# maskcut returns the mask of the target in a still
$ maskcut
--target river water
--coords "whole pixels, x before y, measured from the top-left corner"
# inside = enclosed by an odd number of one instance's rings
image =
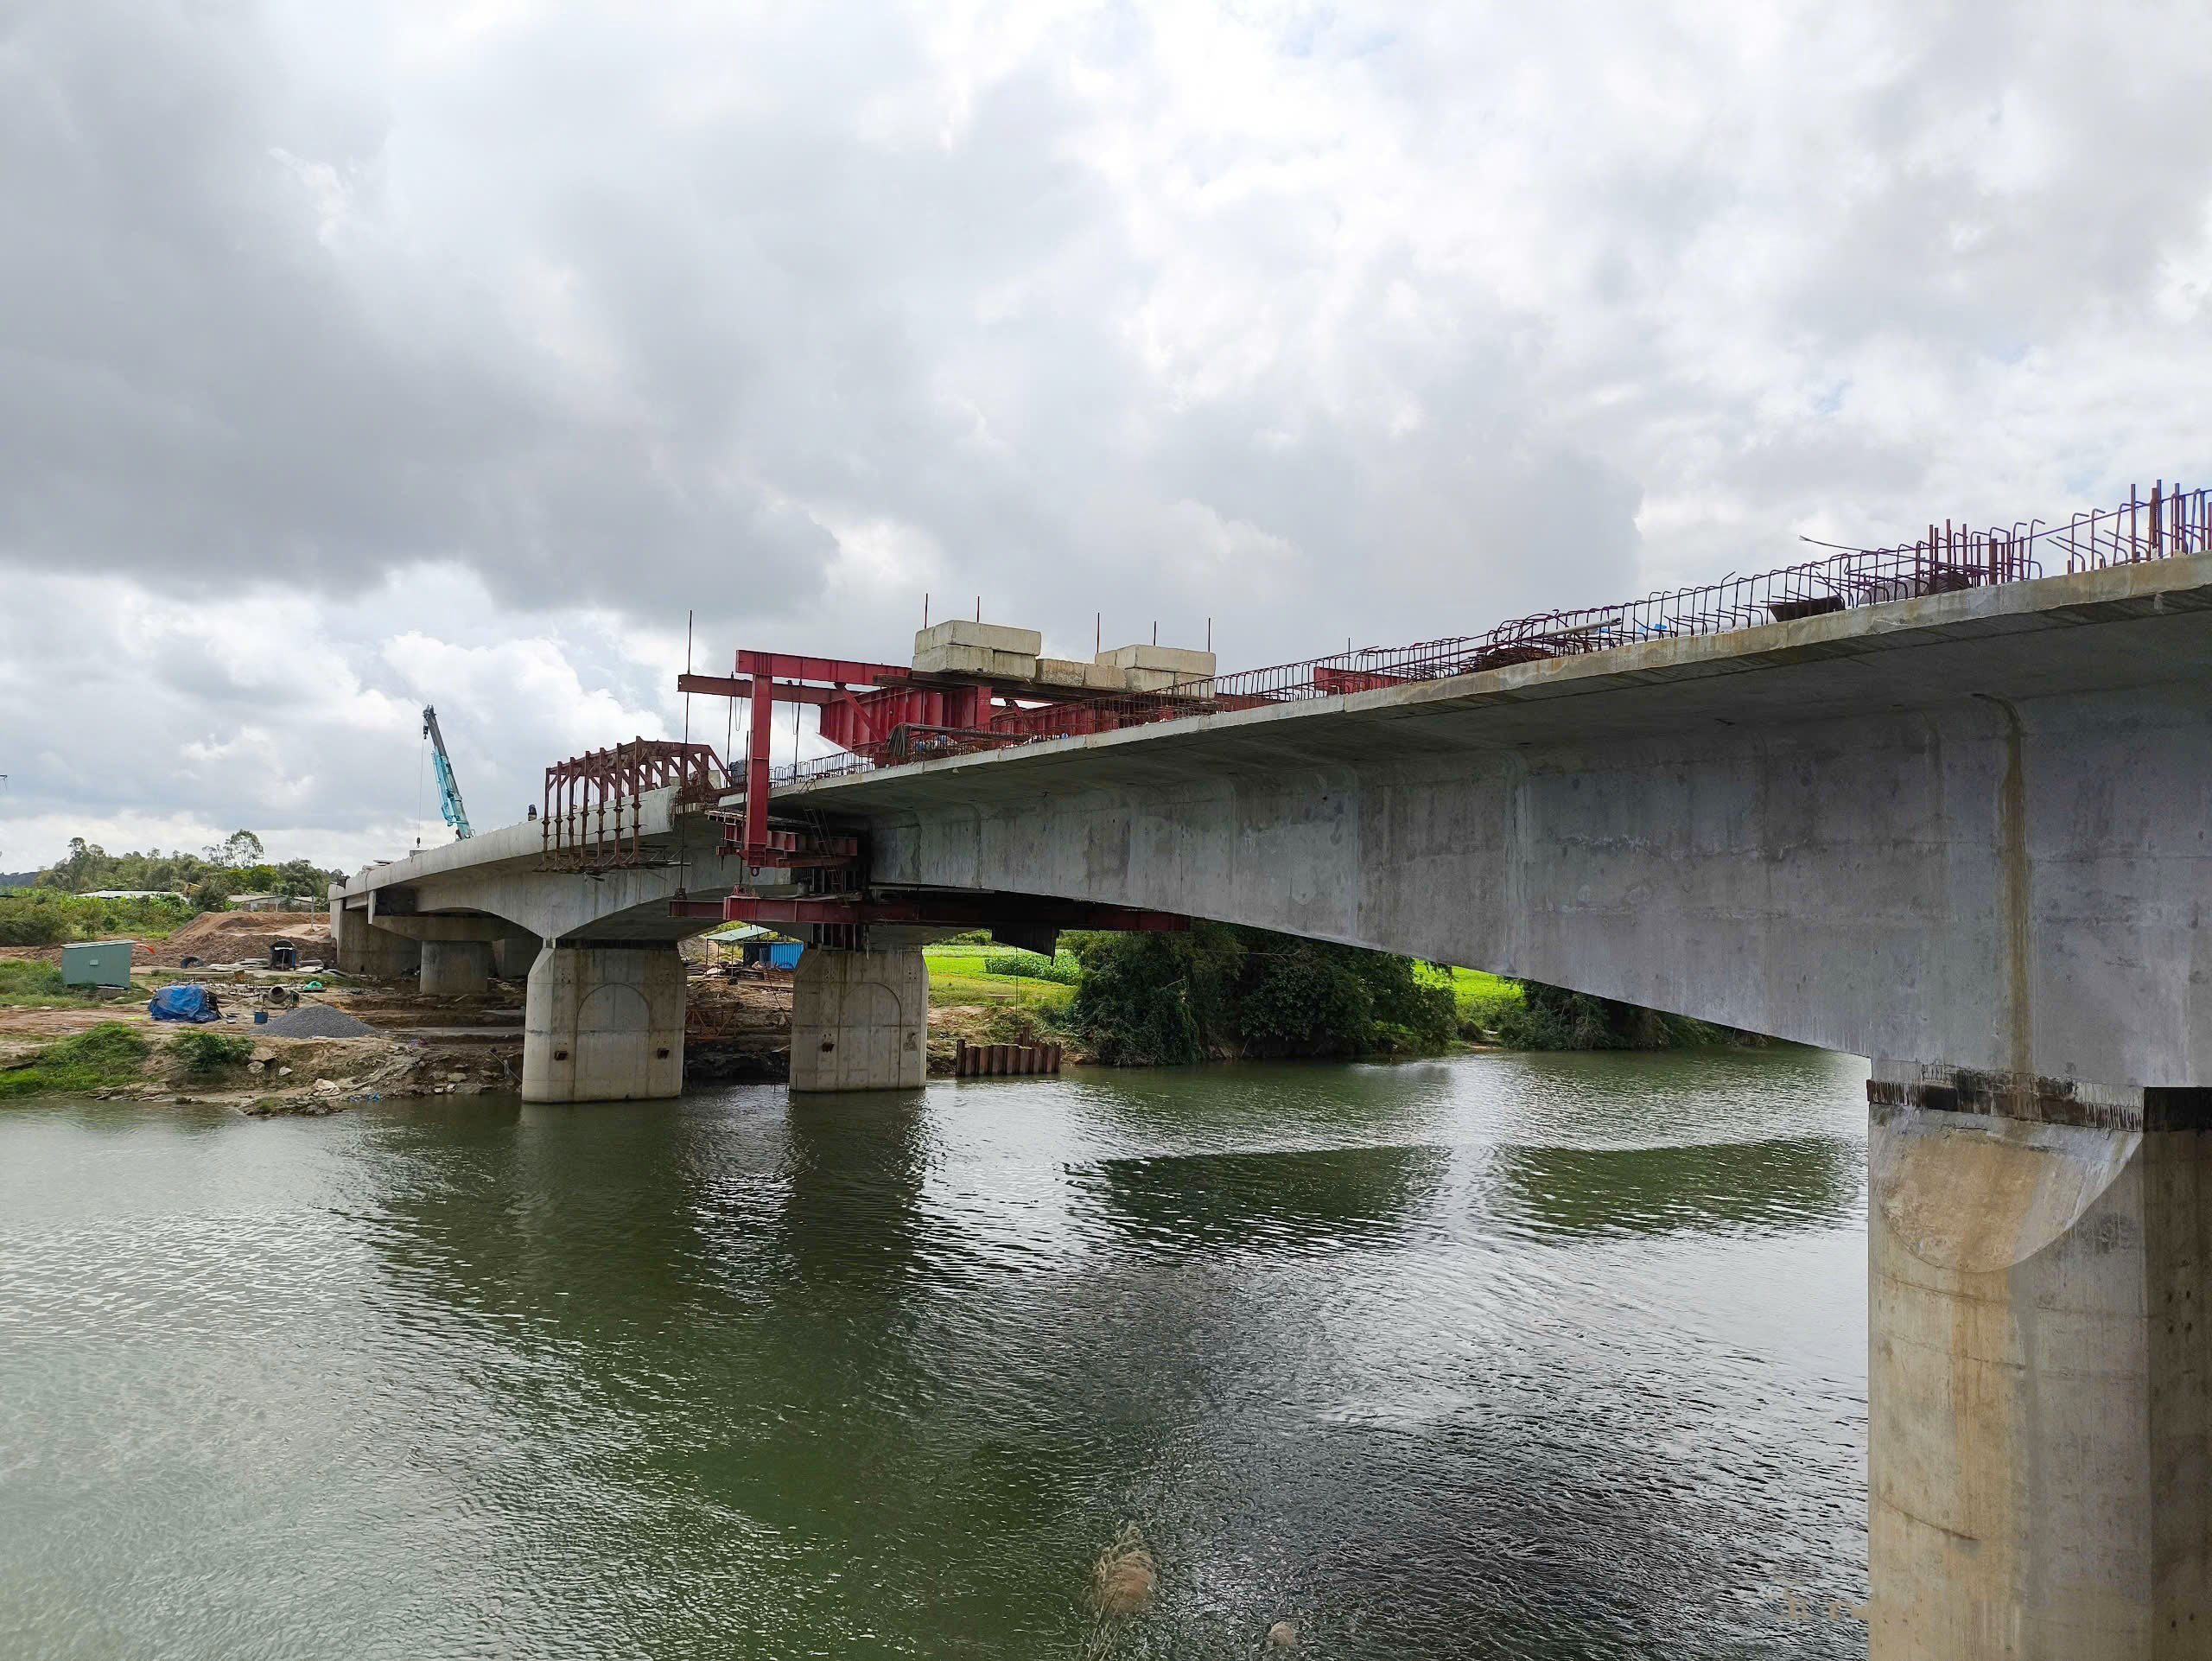
[[[1862,1657],[1865,1584],[1864,1065],[1789,1049],[1664,1055],[1483,1056],[1391,1066],[1242,1066],[938,1085],[911,1096],[803,1098],[747,1086],[652,1104],[538,1109],[498,1098],[367,1106],[330,1119],[251,1121],[216,1110],[86,1102],[0,1109],[0,1656],[424,1661],[426,1658],[1243,1657],[1285,1618],[1315,1658]],[[1134,1523],[1158,1565],[1149,1607],[1103,1626],[1081,1604],[1099,1552]]]

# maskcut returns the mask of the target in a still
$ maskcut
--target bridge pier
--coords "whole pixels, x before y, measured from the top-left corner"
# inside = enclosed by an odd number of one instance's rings
[[[528,975],[521,1096],[525,1102],[552,1103],[674,1098],[683,1084],[686,984],[683,962],[672,943],[552,945],[540,951]]]
[[[2212,1653],[2212,1091],[2101,1088],[1879,1063],[1870,1087],[1870,1473],[1871,1661],[2145,1661]]]
[[[493,944],[493,972],[500,978],[511,980],[526,978],[542,951],[542,943],[534,936],[512,935],[502,939]]]
[[[334,904],[330,911],[336,966],[343,974],[374,978],[396,978],[416,974],[420,967],[420,947],[414,939],[374,926],[359,910],[351,910],[341,904]]]
[[[426,996],[454,996],[486,992],[493,964],[493,945],[490,941],[426,939],[421,943],[420,991]]]
[[[792,1005],[790,1087],[793,1091],[847,1091],[921,1088],[925,1082],[928,990],[926,963],[920,950],[912,948],[852,951],[817,948],[806,950],[796,972]]]

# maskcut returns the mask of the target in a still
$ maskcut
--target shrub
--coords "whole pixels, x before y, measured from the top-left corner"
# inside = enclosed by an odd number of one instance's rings
[[[1065,1036],[1050,1013],[1033,1004],[1018,1007],[1008,1004],[988,1009],[976,1023],[974,1041],[987,1044],[999,1043],[1036,1046],[1063,1041]]]
[[[1084,974],[1068,1017],[1096,1060],[1109,1065],[1165,1064],[1198,1061],[1227,1046],[1234,1033],[1229,1016],[1230,998],[1246,951],[1236,932],[1218,925],[1199,924],[1181,933],[1087,934],[1075,947]]]
[[[13,890],[0,897],[0,945],[31,946],[59,944],[71,938],[71,925],[65,913],[64,897],[42,889]]]
[[[114,935],[160,936],[182,926],[193,915],[191,905],[181,896],[164,896],[149,900],[101,900],[41,887],[0,893],[0,945],[46,945]]]
[[[1446,1048],[1459,1031],[1459,1011],[1449,974],[1417,960],[1375,951],[1356,951],[1351,952],[1353,967],[1371,996],[1375,1024],[1374,1047],[1385,1051],[1433,1052]]]
[[[1263,1054],[1356,1054],[1373,1047],[1375,1006],[1372,994],[1341,953],[1307,941],[1281,941],[1270,951],[1251,954],[1262,966],[1236,1004],[1236,1024],[1249,1051]]]
[[[207,1075],[245,1062],[251,1057],[254,1044],[250,1039],[202,1030],[191,1030],[178,1034],[170,1042],[169,1050],[182,1060],[189,1072]]]
[[[105,1021],[84,1032],[48,1044],[28,1061],[0,1072],[0,1099],[50,1091],[87,1091],[137,1079],[149,1048],[143,1037],[129,1024]]]
[[[0,958],[0,997],[55,997],[69,996],[58,965],[35,959],[17,960]]]
[[[1268,1055],[1352,1055],[1382,1051],[1429,1052],[1447,1047],[1457,1028],[1450,981],[1412,959],[1264,932],[1201,924],[1183,933],[1070,936],[1084,975],[1068,1020],[1099,1060],[1122,1065],[1193,1060],[1224,1052]]]
[[[1727,1029],[1691,1019],[1537,982],[1523,982],[1522,1005],[1503,1014],[1498,1023],[1499,1041],[1511,1047],[1541,1050],[1662,1049],[1725,1043],[1739,1036]]]
[[[1045,957],[1033,952],[1009,952],[988,955],[982,960],[983,972],[992,975],[1020,977],[1070,985],[1080,984],[1083,971],[1074,960]]]

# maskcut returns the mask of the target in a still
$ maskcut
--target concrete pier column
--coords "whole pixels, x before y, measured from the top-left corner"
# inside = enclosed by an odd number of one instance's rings
[[[398,978],[417,974],[422,956],[416,941],[375,926],[359,912],[336,906],[330,912],[335,964],[340,973],[374,978]]]
[[[495,942],[493,947],[493,971],[501,979],[525,979],[542,950],[542,942],[533,937],[511,936]]]
[[[448,996],[486,992],[492,967],[493,949],[490,942],[426,940],[421,943],[420,991],[427,996]]]
[[[2212,1655],[2212,1091],[2096,1088],[1878,1063],[1870,1092],[1870,1651],[1872,1661],[2152,1661]]]
[[[919,949],[854,951],[808,948],[796,971],[791,1018],[791,1088],[796,1092],[917,1089],[925,1082],[928,983],[925,961]]]
[[[686,990],[685,967],[673,944],[551,945],[540,951],[528,975],[521,1095],[524,1101],[545,1103],[673,1098],[683,1085]]]

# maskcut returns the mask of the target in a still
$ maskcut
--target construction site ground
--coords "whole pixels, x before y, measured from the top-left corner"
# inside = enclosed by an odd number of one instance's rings
[[[177,971],[173,962],[134,963],[133,984],[44,1007],[0,1007],[0,1068],[25,1062],[50,1041],[113,1021],[143,1029],[151,1048],[142,1080],[98,1093],[133,1098],[227,1103],[254,1112],[316,1112],[385,1097],[506,1092],[519,1086],[524,988],[520,982],[495,981],[482,995],[425,996],[411,982],[359,980],[321,970],[275,971],[257,965]],[[786,971],[731,977],[718,968],[700,967],[690,977],[686,1020],[686,1083],[779,1081],[787,1077],[793,977]],[[965,1001],[937,1002],[930,1017],[930,1072],[949,1074],[957,1042],[1035,1041],[1042,1035],[1014,1031],[1008,1017],[1033,1013]],[[214,1077],[190,1076],[169,1053],[166,1036],[187,1030],[211,1031],[253,1041],[253,1060]],[[222,1006],[223,1019],[198,1028],[151,1021],[146,1002],[155,986],[181,978],[206,985]],[[373,1029],[360,1037],[294,1039],[271,1034],[252,1018],[257,1009],[275,1021],[296,1005],[336,1009]],[[298,940],[302,931],[233,926],[205,930],[179,951],[173,935],[156,958],[174,960],[198,944],[235,949],[257,935]],[[8,948],[10,956],[58,954],[59,948]],[[269,914],[229,914],[264,922]]]

